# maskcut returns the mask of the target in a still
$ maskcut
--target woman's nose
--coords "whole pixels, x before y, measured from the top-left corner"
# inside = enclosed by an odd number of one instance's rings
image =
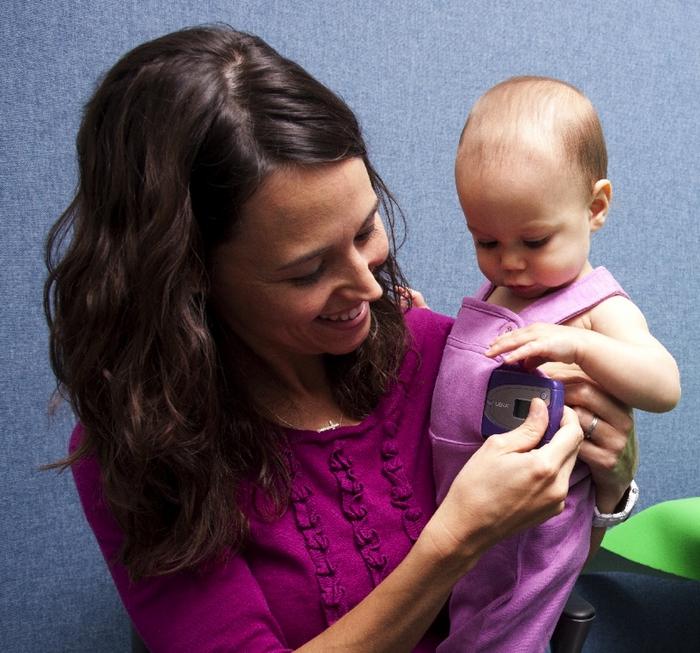
[[[358,263],[358,265],[354,266],[354,285],[359,296],[368,301],[376,301],[382,296],[383,291],[375,276],[373,271],[377,267],[365,259]]]
[[[386,260],[386,254],[379,251],[362,251],[354,250],[348,269],[348,277],[346,285],[346,289],[359,299],[370,301],[376,301],[382,296],[383,292],[382,288],[374,275],[374,270]]]

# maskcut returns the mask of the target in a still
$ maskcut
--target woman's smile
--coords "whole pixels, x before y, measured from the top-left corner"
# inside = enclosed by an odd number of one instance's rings
[[[338,331],[349,331],[364,327],[370,318],[370,305],[368,301],[363,301],[357,306],[346,312],[326,315],[320,315],[317,319],[325,328],[329,328]]]

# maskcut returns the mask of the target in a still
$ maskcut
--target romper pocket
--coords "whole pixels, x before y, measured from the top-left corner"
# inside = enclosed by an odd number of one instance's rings
[[[432,445],[433,467],[436,489],[436,499],[438,504],[443,500],[449,489],[453,480],[466,463],[481,445],[483,441],[468,443],[463,443],[451,440],[445,440],[435,435],[431,428],[429,432]]]
[[[482,444],[481,425],[488,384],[492,371],[501,365],[500,361],[488,358],[484,354],[485,348],[477,344],[466,343],[450,336],[445,348],[433,395],[431,411],[431,428],[434,435],[443,440],[466,444]]]

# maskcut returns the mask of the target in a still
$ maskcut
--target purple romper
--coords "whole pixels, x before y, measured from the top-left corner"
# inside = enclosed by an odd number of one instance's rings
[[[588,553],[594,496],[589,469],[579,460],[572,473],[565,511],[544,523],[498,543],[487,551],[472,570],[454,588],[450,602],[450,636],[438,647],[438,653],[493,653],[514,652],[533,653],[544,650]],[[430,428],[438,502],[443,499],[457,473],[482,443],[481,420],[487,385],[491,373],[503,360],[487,358],[483,353],[499,334],[537,322],[564,323],[614,295],[628,296],[607,270],[600,266],[577,282],[539,299],[518,314],[485,301],[493,288],[487,282],[473,298],[465,298],[446,345],[433,397]]]

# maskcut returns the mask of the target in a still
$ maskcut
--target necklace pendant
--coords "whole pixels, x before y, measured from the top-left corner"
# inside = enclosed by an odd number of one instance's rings
[[[335,421],[329,419],[328,421],[328,425],[317,430],[318,433],[336,429],[340,426],[340,422],[333,422]]]

